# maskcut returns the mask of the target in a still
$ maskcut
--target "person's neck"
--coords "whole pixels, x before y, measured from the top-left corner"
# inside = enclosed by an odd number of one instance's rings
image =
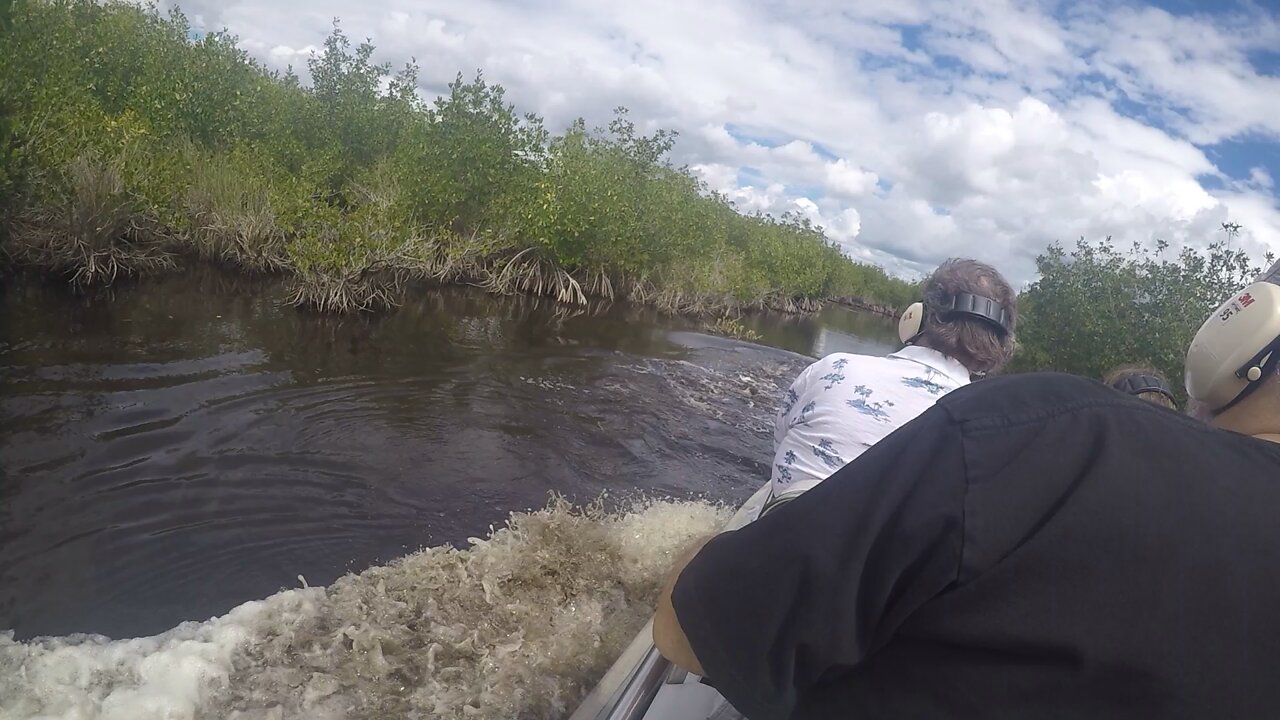
[[[912,346],[923,348],[936,352],[946,357],[951,357],[950,355],[932,346],[927,339],[921,338],[911,343]]]
[[[1280,414],[1272,412],[1277,400],[1271,393],[1272,388],[1261,388],[1258,392],[1236,405],[1219,414],[1212,419],[1211,423],[1217,427],[1271,442],[1280,443]]]

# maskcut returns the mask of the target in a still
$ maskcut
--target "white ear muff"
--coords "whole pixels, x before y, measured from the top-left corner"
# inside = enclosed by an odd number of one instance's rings
[[[898,331],[900,341],[904,343],[908,343],[920,333],[922,326],[924,314],[924,306],[922,302],[915,302],[906,309],[902,315],[899,322]]]
[[[1188,395],[1216,411],[1234,402],[1253,383],[1262,380],[1275,343],[1280,336],[1280,286],[1267,282],[1257,282],[1236,293],[1219,307],[1202,325],[1189,347],[1185,367],[1185,382]]]

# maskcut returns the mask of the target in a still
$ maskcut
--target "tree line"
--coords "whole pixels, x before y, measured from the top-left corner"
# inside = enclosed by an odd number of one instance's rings
[[[195,34],[184,16],[114,0],[3,0],[4,53],[0,54],[0,94],[4,104],[1,226],[7,263],[48,270],[84,287],[170,267],[195,256],[254,272],[283,273],[290,281],[292,302],[325,310],[375,309],[397,304],[411,281],[476,283],[496,292],[536,293],[579,304],[590,297],[627,299],[682,313],[729,312],[752,308],[807,309],[824,298],[845,297],[898,306],[912,295],[911,285],[873,266],[853,262],[808,219],[795,215],[744,214],[669,158],[674,132],[640,133],[621,107],[607,127],[591,128],[579,120],[558,136],[547,131],[538,115],[517,113],[498,85],[458,75],[446,95],[428,104],[416,92],[419,69],[412,63],[398,70],[373,62],[374,46],[352,43],[337,26],[308,64],[311,83],[261,67],[226,33]]]
[[[292,303],[331,312],[396,306],[415,282],[468,282],[496,292],[538,294],[577,304],[592,298],[624,299],[682,313],[730,315],[751,308],[810,310],[826,299],[899,310],[917,297],[920,286],[851,260],[816,225],[797,215],[744,214],[668,157],[677,135],[666,131],[643,134],[620,107],[607,127],[590,128],[580,119],[561,134],[551,134],[537,115],[519,113],[483,75],[457,76],[446,95],[427,103],[416,92],[419,68],[411,63],[397,70],[374,62],[371,43],[353,44],[337,26],[308,64],[310,85],[257,64],[224,32],[196,35],[183,15],[115,0],[0,0],[0,263],[50,272],[84,288],[109,283],[117,277],[168,270],[191,258],[287,277]],[[1108,240],[1049,247],[1037,260],[1039,279],[1020,293],[1022,319],[1013,371],[1052,369],[1096,376],[1118,363],[1149,362],[1176,380],[1188,340],[1215,303],[1258,271],[1247,255],[1225,242],[1167,257],[1168,247],[1118,249]]]
[[[1176,394],[1182,395],[1183,362],[1191,340],[1210,312],[1237,290],[1251,282],[1263,269],[1244,251],[1231,245],[1240,226],[1224,223],[1225,239],[1211,243],[1203,253],[1189,247],[1172,254],[1167,243],[1159,240],[1153,249],[1135,243],[1127,249],[1117,248],[1109,238],[1092,243],[1081,238],[1069,252],[1059,244],[1052,245],[1036,259],[1040,278],[1019,294],[1018,347],[1010,371],[1055,370],[1098,378],[1111,369],[1129,363],[1150,364],[1169,378]],[[1268,252],[1262,260],[1269,266],[1276,258]]]

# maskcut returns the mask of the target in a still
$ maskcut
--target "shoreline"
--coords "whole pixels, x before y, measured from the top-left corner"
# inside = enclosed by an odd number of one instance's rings
[[[859,298],[832,298],[825,301],[834,304],[843,306],[856,311],[872,314],[892,320],[896,320],[898,316],[898,312],[891,305],[872,303]]]
[[[105,282],[77,283],[79,267],[19,256],[0,244],[7,263],[0,264],[0,283],[21,275],[81,297],[105,294],[120,286],[195,272],[212,271],[251,282],[272,281],[284,283],[286,303],[300,310],[330,316],[375,315],[396,311],[416,291],[450,287],[477,289],[496,296],[520,296],[546,299],[567,308],[588,310],[601,304],[621,303],[654,310],[668,316],[703,322],[709,328],[734,328],[741,318],[759,312],[774,312],[786,315],[805,316],[816,314],[829,302],[860,311],[892,318],[891,309],[858,299],[769,296],[746,302],[714,294],[698,296],[669,290],[661,292],[653,283],[610,278],[602,272],[588,279],[579,272],[556,267],[539,268],[519,278],[509,271],[514,259],[497,256],[469,261],[466,271],[440,272],[416,263],[384,264],[350,275],[308,274],[286,264],[269,269],[248,266],[233,260],[207,258],[192,248],[166,248],[161,261],[140,269],[124,263]],[[553,262],[539,259],[530,261],[552,266]]]

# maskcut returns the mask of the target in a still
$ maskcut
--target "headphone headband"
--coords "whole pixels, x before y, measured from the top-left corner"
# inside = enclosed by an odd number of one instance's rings
[[[983,296],[970,293],[957,293],[951,300],[949,308],[945,307],[940,310],[943,315],[960,314],[973,317],[985,321],[1002,333],[1008,333],[1010,321],[1009,314],[1005,308],[993,299]]]
[[[940,320],[946,320],[956,315],[963,315],[977,319],[992,327],[997,333],[1004,335],[1009,332],[1012,318],[1007,309],[993,299],[981,295],[961,292],[951,297],[948,303],[936,308],[929,308],[921,301],[914,302],[902,315],[899,324],[899,338],[904,343],[910,343],[918,337],[923,330],[925,323],[925,316],[930,312],[935,312]]]
[[[1248,383],[1233,399],[1216,411],[1222,412],[1237,404],[1245,399],[1261,386],[1260,380],[1273,373],[1280,360],[1280,354],[1275,353],[1280,343],[1280,337],[1277,337],[1246,363],[1236,370],[1235,377]]]
[[[1173,401],[1175,400],[1168,384],[1160,378],[1146,374],[1124,376],[1112,383],[1112,387],[1116,389],[1131,395],[1137,395],[1149,392],[1156,392]]]

